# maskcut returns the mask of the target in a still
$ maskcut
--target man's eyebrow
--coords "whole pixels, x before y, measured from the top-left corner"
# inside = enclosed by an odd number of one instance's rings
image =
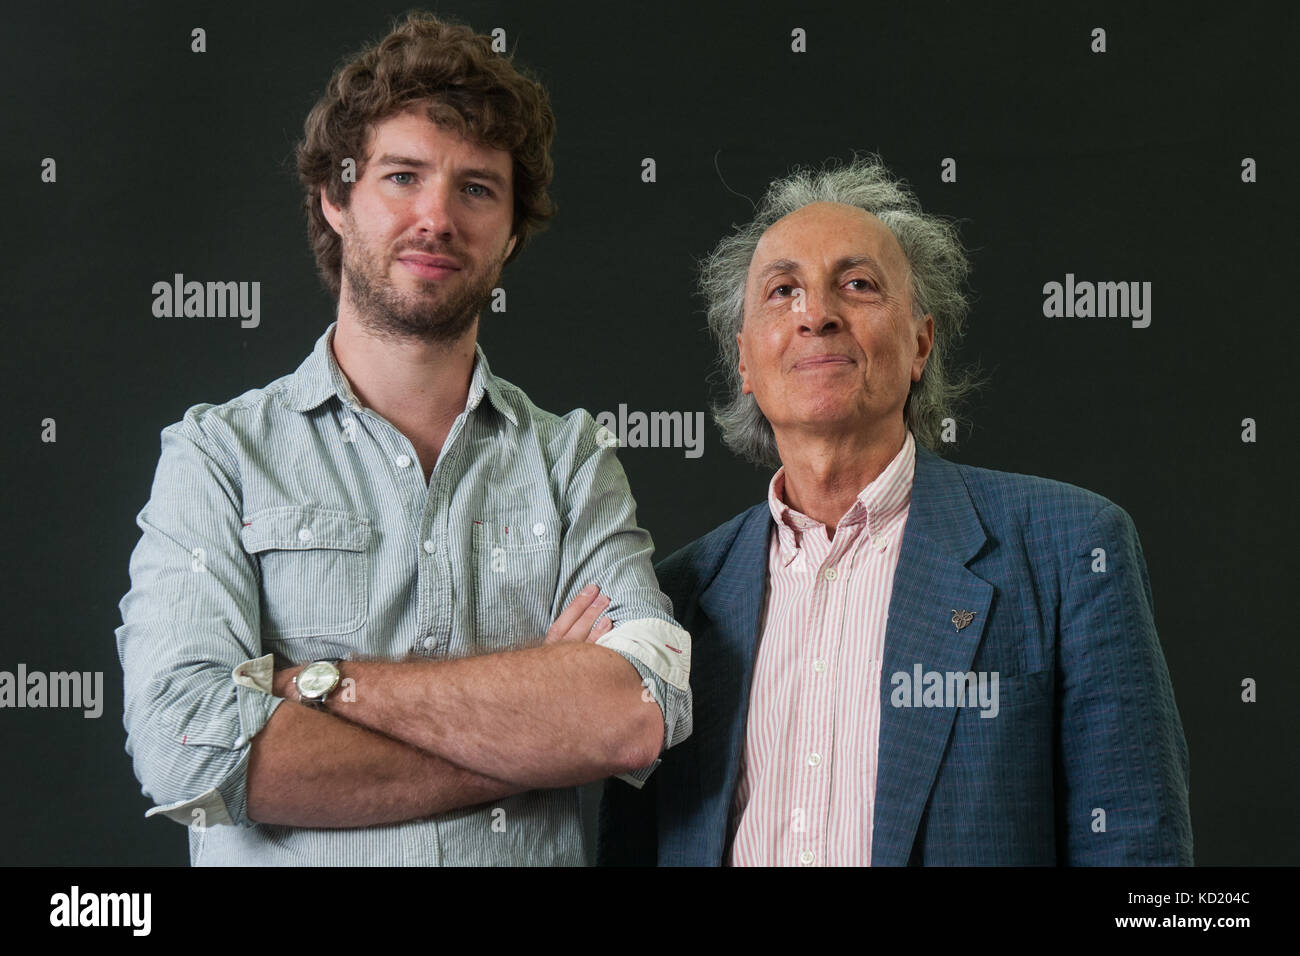
[[[467,168],[459,171],[464,178],[483,179],[493,183],[503,188],[507,185],[506,179],[499,173],[493,170],[485,168]]]
[[[841,258],[836,264],[836,271],[842,271],[860,266],[865,266],[883,275],[885,274],[885,270],[881,263],[871,256],[865,255],[848,256]]]
[[[794,272],[798,271],[799,265],[796,261],[789,259],[776,259],[771,262],[760,271],[756,277],[760,282],[775,274]]]
[[[429,168],[432,164],[426,160],[395,154],[385,154],[377,160],[376,165],[380,167],[399,166],[421,169]],[[502,187],[506,187],[506,180],[499,172],[486,168],[473,167],[458,170],[459,174],[465,178],[483,179],[496,184]]]
[[[425,168],[431,164],[423,160],[395,154],[385,154],[376,161],[376,165],[381,166],[408,166],[416,168]]]

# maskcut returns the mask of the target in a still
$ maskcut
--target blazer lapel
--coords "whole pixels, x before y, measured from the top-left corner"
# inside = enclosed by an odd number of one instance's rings
[[[908,864],[917,829],[957,714],[954,707],[893,707],[894,674],[902,672],[913,682],[916,671],[968,672],[983,632],[995,589],[964,566],[985,544],[986,536],[958,469],[918,444],[911,499],[890,601],[881,676],[881,713],[872,848],[872,866]],[[959,629],[953,621],[955,611],[974,614],[969,623]]]

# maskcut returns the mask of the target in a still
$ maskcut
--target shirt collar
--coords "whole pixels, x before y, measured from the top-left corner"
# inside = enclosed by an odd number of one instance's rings
[[[311,353],[291,376],[291,384],[282,397],[284,404],[293,411],[306,412],[317,407],[331,396],[336,396],[346,405],[359,408],[361,404],[338,365],[332,349],[333,335],[337,325],[335,320],[318,338]],[[477,408],[486,394],[492,405],[517,427],[518,421],[516,414],[504,397],[499,384],[492,374],[482,348],[476,342],[475,349],[476,359],[470,385],[466,410],[471,412]]]
[[[915,441],[909,428],[901,449],[881,473],[856,496],[856,503],[840,521],[841,527],[866,521],[868,534],[874,534],[909,505],[915,469]],[[824,525],[788,506],[784,501],[785,470],[783,465],[773,477],[769,485],[768,504],[788,559],[798,550],[800,535],[810,529],[820,529],[824,535]]]

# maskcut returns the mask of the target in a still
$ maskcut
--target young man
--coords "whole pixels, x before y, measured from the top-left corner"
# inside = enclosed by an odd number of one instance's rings
[[[299,155],[312,244],[325,285],[338,299],[337,317],[296,372],[221,405],[197,404],[162,434],[162,455],[135,552],[117,636],[125,678],[127,748],[154,812],[189,825],[193,864],[575,864],[583,862],[576,784],[618,774],[641,784],[662,750],[690,734],[689,635],[676,626],[649,564],[653,548],[608,440],[584,410],[558,417],[537,409],[517,387],[493,376],[476,341],[479,316],[507,262],[552,212],[547,194],[554,121],[543,89],[466,28],[417,15],[339,70],[309,117]]]

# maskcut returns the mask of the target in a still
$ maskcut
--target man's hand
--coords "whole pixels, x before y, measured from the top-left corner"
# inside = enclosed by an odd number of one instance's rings
[[[610,630],[612,623],[608,618],[597,619],[610,602],[609,598],[600,594],[597,585],[589,585],[577,594],[549,629],[543,643],[548,644],[568,642],[596,641]]]
[[[304,665],[295,665],[290,667],[278,669],[274,672],[272,684],[273,696],[293,700],[298,700],[299,696],[297,689],[293,681],[297,674],[302,670]]]

